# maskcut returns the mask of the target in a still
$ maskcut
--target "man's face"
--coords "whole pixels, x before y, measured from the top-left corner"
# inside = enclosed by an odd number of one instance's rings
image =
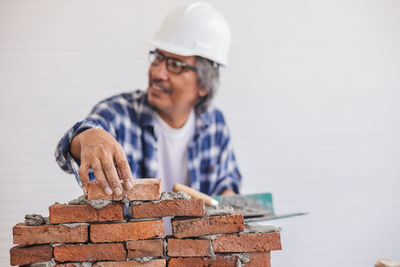
[[[168,114],[179,112],[186,113],[193,108],[198,97],[206,95],[206,90],[199,88],[197,84],[197,75],[195,71],[189,69],[185,69],[178,75],[167,70],[166,63],[166,59],[158,65],[150,65],[148,73],[149,78],[148,93],[148,102],[160,112]],[[156,50],[160,53],[167,57],[172,57],[180,60],[188,65],[193,66],[195,65],[195,56],[181,56],[169,53],[162,50]]]

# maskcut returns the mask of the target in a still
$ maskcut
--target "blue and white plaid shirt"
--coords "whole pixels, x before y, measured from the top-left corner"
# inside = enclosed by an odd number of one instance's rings
[[[148,178],[157,177],[158,163],[156,150],[157,146],[157,140],[154,131],[154,110],[147,100],[147,93],[139,90],[131,93],[125,93],[111,97],[97,104],[86,119],[75,124],[61,139],[56,150],[56,159],[61,168],[68,173],[74,173],[79,184],[81,184],[78,172],[80,162],[74,160],[69,151],[72,138],[79,133],[90,128],[102,128],[114,136],[124,149],[134,178],[144,177]],[[196,122],[194,138],[188,148],[188,165],[190,180],[190,187],[210,195],[218,195],[228,188],[239,193],[241,177],[236,161],[228,129],[221,111],[215,108],[209,108],[209,110],[201,114],[196,114]],[[90,181],[94,180],[95,178],[92,170],[90,170]]]

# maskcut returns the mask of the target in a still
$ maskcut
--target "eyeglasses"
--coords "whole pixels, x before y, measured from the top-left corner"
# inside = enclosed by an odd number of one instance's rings
[[[176,74],[181,74],[185,69],[189,69],[197,72],[197,68],[193,66],[189,65],[181,60],[176,58],[170,57],[165,56],[164,54],[158,51],[150,51],[149,54],[149,60],[151,64],[151,65],[156,66],[160,65],[165,59],[166,63],[166,69],[170,72]]]

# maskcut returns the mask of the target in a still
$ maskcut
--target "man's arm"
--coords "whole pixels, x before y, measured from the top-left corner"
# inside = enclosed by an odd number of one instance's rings
[[[79,184],[83,187],[84,193],[87,193],[87,184],[94,176],[107,194],[118,194],[122,193],[121,183],[123,179],[126,188],[129,189],[133,181],[131,170],[124,151],[119,142],[124,143],[124,138],[120,139],[118,135],[119,126],[119,122],[130,119],[124,116],[129,113],[126,98],[128,96],[121,95],[117,95],[102,101],[96,105],[86,119],[77,123],[71,128],[66,133],[58,143],[55,155],[57,162],[62,169],[69,173],[74,173]]]
[[[70,151],[71,155],[76,159],[80,159],[81,163],[79,173],[84,193],[87,193],[87,185],[89,181],[89,177],[88,173],[90,168],[93,169],[95,175],[98,182],[103,188],[106,194],[110,195],[112,194],[121,195],[123,191],[121,185],[120,179],[123,180],[125,185],[128,190],[133,187],[133,180],[130,168],[123,149],[121,145],[117,142],[113,136],[105,130],[97,128],[93,128],[82,132],[77,135],[71,140]]]

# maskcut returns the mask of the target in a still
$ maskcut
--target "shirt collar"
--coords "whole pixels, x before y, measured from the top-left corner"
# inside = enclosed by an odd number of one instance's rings
[[[204,129],[208,127],[211,123],[211,117],[209,112],[207,111],[196,115],[196,128],[200,129]]]

